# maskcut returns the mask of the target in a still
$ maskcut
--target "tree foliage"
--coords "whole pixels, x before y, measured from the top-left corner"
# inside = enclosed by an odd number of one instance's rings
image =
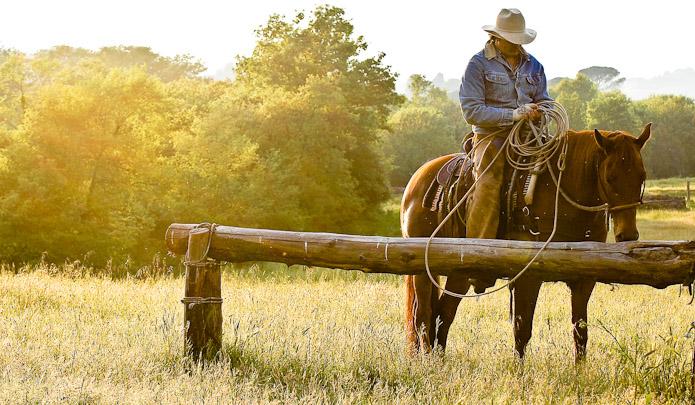
[[[156,166],[167,125],[164,114],[167,107],[164,91],[160,82],[139,69],[94,70],[88,80],[72,83],[54,82],[35,91],[21,126],[10,134],[10,141],[2,151],[4,169],[0,175],[0,187],[5,190],[0,201],[4,234],[2,239],[13,241],[3,247],[3,256],[13,258],[38,255],[48,251],[52,258],[62,255],[80,257],[88,253],[102,255],[109,251],[119,256],[134,249],[152,227],[152,219],[147,209],[157,203],[153,189],[158,183]]]
[[[645,149],[643,154],[645,158],[645,165],[650,176],[658,178],[676,176],[692,176],[695,172],[695,161],[693,157],[695,153],[695,102],[688,97],[669,95],[654,96],[636,103],[638,115],[641,122],[653,122],[653,131],[654,135]]]
[[[593,66],[580,70],[577,74],[584,75],[594,82],[601,91],[606,91],[617,90],[624,83],[625,79],[620,77],[620,72],[616,69],[612,67],[597,66]]]
[[[597,97],[600,92],[613,91],[617,91],[625,79],[619,77],[620,73],[617,69],[611,67],[593,66],[579,71],[574,79],[566,78],[556,78],[549,81],[550,91],[550,95],[564,106],[568,113],[571,128],[579,130],[587,128],[589,125],[587,114],[587,109],[588,103]]]
[[[622,93],[618,91],[601,93],[587,104],[587,124],[589,128],[596,128],[608,130],[623,130],[634,133],[639,129],[640,125],[632,101]]]
[[[257,31],[258,43],[252,55],[239,60],[236,70],[237,86],[244,89],[238,92],[247,112],[239,127],[258,144],[260,156],[271,158],[288,173],[287,192],[294,192],[302,209],[299,217],[312,218],[303,225],[318,229],[349,229],[362,218],[368,218],[388,195],[388,184],[385,174],[384,160],[377,147],[377,130],[384,128],[391,108],[403,100],[395,91],[395,75],[383,62],[384,53],[373,57],[362,57],[368,46],[361,36],[355,36],[353,26],[345,17],[343,9],[320,5],[310,17],[299,12],[291,22],[279,16],[272,16],[266,25]]]
[[[584,129],[589,127],[587,120],[587,106],[599,93],[597,86],[586,76],[578,73],[575,79],[564,79],[550,89],[551,96],[557,101],[564,106],[568,114],[570,127],[579,130]]]
[[[383,135],[383,147],[384,153],[391,160],[391,171],[390,178],[393,185],[405,186],[415,170],[427,161],[439,156],[459,151],[461,138],[471,129],[463,119],[458,104],[449,98],[445,91],[434,86],[421,75],[412,75],[410,79],[409,85],[412,98],[399,109],[393,113],[389,120],[389,131]]]
[[[75,48],[67,46],[58,46],[50,49],[38,52],[34,57],[33,63],[39,74],[55,76],[62,71],[66,73],[75,72],[90,65],[100,64],[107,68],[123,68],[138,67],[166,82],[184,78],[193,78],[206,69],[202,64],[189,55],[180,55],[173,57],[166,57],[153,52],[149,47],[124,46],[105,47],[96,52],[81,48]]]
[[[605,83],[618,83],[619,72],[613,68],[592,67],[579,72],[575,79],[561,79],[551,90],[551,95],[567,109],[571,126],[577,129],[587,129],[596,128],[610,130],[624,130],[637,135],[646,123],[652,122],[652,137],[642,152],[649,177],[693,176],[695,172],[695,160],[691,158],[695,152],[695,102],[687,97],[668,95],[656,95],[644,100],[634,102],[617,90],[602,92],[599,88],[614,87]]]
[[[27,76],[29,72],[25,69],[26,62],[26,58],[23,54],[13,51],[5,50],[0,52],[0,128],[6,129],[14,129],[21,123],[27,106],[26,105],[27,88],[30,79]]]
[[[378,132],[385,128],[389,113],[403,99],[394,91],[395,75],[383,62],[383,53],[374,57],[362,56],[368,47],[339,8],[323,6],[306,16],[300,12],[291,22],[275,15],[258,32],[258,45],[251,56],[237,60],[237,80],[218,82],[198,76],[204,67],[188,56],[164,57],[142,47],[109,47],[96,51],[60,46],[28,56],[12,51],[0,52],[0,225],[0,256],[3,260],[24,261],[43,256],[51,260],[80,259],[102,264],[107,260],[150,259],[155,251],[162,249],[161,238],[168,223],[210,221],[245,226],[341,231],[373,231],[371,220],[389,194],[386,165],[378,145]]]

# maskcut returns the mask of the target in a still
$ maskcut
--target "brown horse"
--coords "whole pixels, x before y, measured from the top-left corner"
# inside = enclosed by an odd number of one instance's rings
[[[633,203],[640,201],[645,172],[641,156],[641,149],[650,136],[650,122],[638,138],[621,131],[567,131],[568,148],[561,188],[571,200],[585,206],[607,205],[617,209],[611,210],[616,241],[638,240],[639,235],[636,225],[636,207]],[[406,276],[406,324],[408,345],[410,353],[418,351],[429,352],[436,344],[445,349],[449,329],[454,319],[460,299],[440,293],[432,284],[427,275]],[[427,162],[414,173],[404,192],[401,207],[401,229],[404,237],[429,237],[442,217],[422,205],[425,192],[440,168],[452,155],[448,155]],[[605,211],[587,211],[578,208],[560,196],[558,208],[558,227],[553,241],[606,241],[608,231]],[[513,321],[515,351],[519,357],[523,357],[526,346],[531,337],[533,316],[542,280],[535,278],[531,270],[513,284],[510,311]],[[546,170],[538,178],[533,204],[529,207],[533,217],[539,217],[539,236],[517,230],[506,231],[502,237],[518,240],[546,240],[552,229],[556,190],[551,174]],[[575,347],[575,360],[581,360],[585,356],[588,337],[587,322],[587,304],[596,283],[592,279],[578,282],[567,283],[571,291],[572,323]],[[472,285],[477,293],[494,284],[495,280],[473,280],[464,275],[448,276],[443,287],[450,291],[465,294]],[[443,228],[438,237],[464,237],[465,224]],[[461,221],[455,214],[450,221]]]

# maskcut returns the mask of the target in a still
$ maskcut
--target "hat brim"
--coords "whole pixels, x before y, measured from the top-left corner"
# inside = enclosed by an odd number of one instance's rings
[[[494,34],[501,37],[506,40],[514,44],[523,45],[531,43],[536,37],[536,31],[531,29],[526,29],[520,32],[512,32],[499,30],[496,26],[486,25],[481,28],[489,33]]]

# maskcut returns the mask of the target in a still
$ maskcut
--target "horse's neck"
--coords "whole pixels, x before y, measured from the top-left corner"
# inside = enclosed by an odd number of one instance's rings
[[[592,135],[577,133],[570,133],[568,137],[568,148],[566,160],[566,165],[562,180],[562,189],[577,202],[584,205],[597,205],[601,203],[598,188],[598,167],[604,155],[596,143]]]

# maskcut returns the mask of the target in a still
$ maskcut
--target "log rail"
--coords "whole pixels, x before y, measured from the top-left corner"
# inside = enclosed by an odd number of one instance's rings
[[[233,262],[264,261],[361,271],[366,273],[419,274],[424,273],[424,250],[427,238],[407,238],[284,231],[218,226],[214,233],[208,257],[221,261]],[[526,274],[547,281],[568,281],[589,279],[604,283],[641,284],[662,288],[676,284],[691,284],[695,276],[695,241],[636,241],[609,244],[596,242],[552,242]],[[463,273],[473,278],[477,276],[514,277],[541,247],[541,242],[475,239],[435,238],[431,245],[429,258],[432,271],[440,275]],[[166,232],[166,241],[169,251],[182,256],[187,250],[189,231],[195,228],[196,224],[172,224]]]

